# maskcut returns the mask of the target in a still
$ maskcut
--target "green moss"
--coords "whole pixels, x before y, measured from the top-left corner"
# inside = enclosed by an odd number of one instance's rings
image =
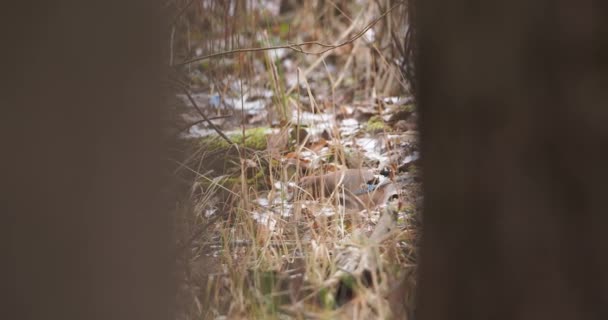
[[[383,123],[383,121],[380,116],[376,115],[372,116],[367,122],[368,125],[371,124],[380,122]]]
[[[245,132],[245,147],[257,150],[265,150],[267,147],[267,128],[263,127],[258,128],[248,129]],[[228,136],[232,141],[240,145],[244,144],[243,143],[243,135],[239,133],[240,134],[235,134]]]
[[[204,148],[205,150],[212,151],[223,149],[226,149],[230,147],[229,143],[220,137],[216,135],[208,135],[210,136],[206,136],[199,138],[199,145],[197,146]]]
[[[376,133],[386,131],[391,131],[391,128],[385,124],[384,120],[379,116],[372,116],[368,121],[366,125],[365,130],[369,133]]]
[[[212,153],[205,158],[202,164],[204,170],[212,170],[214,175],[225,175],[228,176],[217,183],[227,189],[231,189],[235,186],[241,184],[239,153],[236,148],[231,148],[231,144],[224,139],[216,135],[211,135],[196,139],[195,147],[200,148]],[[266,128],[246,129],[244,143],[242,133],[227,134],[230,140],[239,146],[245,145],[245,147],[256,150],[265,150],[267,147]],[[259,168],[248,168],[246,173],[248,178],[246,182],[248,186],[259,190],[267,187],[266,185],[265,172],[267,172],[266,163],[263,161],[258,164]],[[207,179],[202,178],[200,181],[202,187],[206,188],[210,187],[213,183]]]
[[[319,292],[319,298],[322,306],[327,309],[332,309],[336,306],[336,302],[332,291],[326,288],[322,288]]]
[[[245,147],[257,150],[265,150],[267,147],[267,143],[266,132],[267,128],[262,127],[260,128],[247,129],[245,132]],[[227,141],[220,137],[215,135],[211,135],[200,138],[200,147],[204,147],[207,151],[213,151],[223,149],[227,149],[231,146]],[[239,133],[227,135],[230,140],[239,145],[243,145],[243,135]]]
[[[368,125],[366,128],[367,131],[371,133],[375,133],[384,131],[385,127],[386,128],[384,124],[382,123],[375,122],[375,123],[368,124]]]
[[[415,104],[406,104],[399,107],[399,111],[405,112],[408,113],[412,113],[416,111],[416,107]]]

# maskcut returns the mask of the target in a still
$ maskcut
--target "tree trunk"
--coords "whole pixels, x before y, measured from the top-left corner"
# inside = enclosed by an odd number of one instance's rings
[[[425,0],[418,3],[417,22],[420,50],[417,68],[419,83],[418,97],[424,174],[424,207],[417,319],[608,319],[608,233],[604,229],[608,224],[606,201],[608,194],[608,104],[608,40],[605,13],[588,1],[455,1]]]

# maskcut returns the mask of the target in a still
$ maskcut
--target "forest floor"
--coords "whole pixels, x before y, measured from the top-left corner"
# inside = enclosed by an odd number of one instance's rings
[[[398,65],[378,47],[379,31],[374,27],[349,43],[321,54],[311,55],[284,48],[227,55],[188,63],[182,66],[177,81],[181,88],[172,100],[175,129],[173,133],[181,142],[180,156],[175,159],[175,175],[184,181],[186,195],[176,204],[175,219],[178,268],[177,319],[372,319],[407,318],[413,308],[416,277],[416,242],[418,238],[421,195],[416,105]],[[358,4],[348,8],[354,16],[326,22],[326,26],[312,26],[305,7],[289,13],[266,12],[272,19],[255,43],[243,44],[248,47],[277,45],[294,27],[301,42],[313,38],[347,39],[370,26],[385,10],[374,4]],[[204,56],[210,49],[189,38],[184,60]],[[283,17],[288,13],[292,18],[286,28]]]

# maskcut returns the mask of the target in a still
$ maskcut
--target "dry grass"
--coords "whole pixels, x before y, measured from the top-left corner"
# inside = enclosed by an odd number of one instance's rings
[[[177,319],[376,319],[401,318],[411,311],[415,286],[416,228],[413,220],[419,190],[407,189],[398,203],[392,203],[398,213],[398,227],[381,240],[373,241],[369,237],[381,217],[381,211],[371,205],[367,210],[354,210],[341,204],[339,200],[347,192],[342,189],[320,199],[297,185],[303,176],[325,172],[334,168],[352,167],[348,150],[336,127],[331,128],[332,137],[323,165],[312,165],[299,158],[286,158],[284,153],[300,154],[310,147],[315,136],[296,137],[300,143],[277,143],[282,147],[254,150],[249,146],[255,138],[246,129],[262,125],[269,126],[276,136],[286,136],[305,127],[309,133],[321,128],[321,124],[300,122],[303,113],[338,113],[341,105],[352,102],[373,106],[383,97],[409,94],[410,86],[401,69],[398,39],[405,39],[406,5],[400,5],[382,18],[371,30],[352,42],[317,55],[308,55],[295,52],[257,51],[230,54],[186,64],[178,68],[177,81],[192,92],[218,96],[220,100],[241,99],[241,110],[230,110],[221,104],[203,106],[208,115],[233,115],[224,125],[239,128],[241,137],[235,145],[212,150],[205,144],[194,143],[178,163],[176,174],[185,174],[191,192],[176,207],[176,238],[178,249],[179,278]],[[242,48],[255,48],[310,41],[341,43],[351,38],[397,3],[393,1],[305,1],[291,12],[275,16],[259,5],[261,1],[176,1],[168,3],[174,14],[170,42],[170,64],[175,65],[192,58]],[[273,93],[264,119],[256,122],[246,115],[244,96],[255,96],[260,87]],[[287,79],[295,73],[286,69],[285,58],[297,67],[296,80]],[[319,46],[309,44],[301,47],[305,51],[315,51]]]
[[[206,227],[205,232],[189,246],[187,267],[190,274],[197,273],[199,277],[187,279],[193,289],[189,298],[197,307],[194,314],[212,318],[223,315],[233,318],[273,319],[285,314],[317,318],[327,317],[334,319],[357,312],[356,319],[369,319],[386,318],[393,313],[389,301],[393,284],[403,281],[413,282],[415,258],[415,230],[409,221],[401,221],[399,230],[380,243],[370,243],[366,236],[379,219],[372,213],[366,216],[336,204],[335,195],[319,201],[310,201],[310,197],[304,193],[301,198],[290,203],[284,202],[268,207],[257,205],[256,190],[244,184],[234,186],[230,195],[233,205],[227,216]],[[201,214],[210,207],[211,197],[216,195],[217,185],[213,185],[193,199],[192,225],[203,224],[208,220]],[[356,298],[340,308],[345,299],[339,292],[344,285],[349,290],[354,290]],[[362,283],[361,268],[376,270],[370,283]],[[285,190],[272,187],[269,192],[280,196]],[[287,184],[292,179],[283,174],[281,182]],[[414,285],[406,287],[405,292],[411,296]],[[327,218],[322,212],[336,212]],[[283,171],[284,167],[279,165],[275,170]],[[398,296],[407,301],[402,291]]]

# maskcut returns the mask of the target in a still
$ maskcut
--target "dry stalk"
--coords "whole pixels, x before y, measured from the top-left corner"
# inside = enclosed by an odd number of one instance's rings
[[[225,51],[202,56],[190,59],[177,64],[175,66],[180,66],[203,60],[229,55],[237,53],[254,52],[281,49],[289,49],[301,53],[316,55],[322,54],[334,49],[350,44],[361,37],[378,22],[387,15],[395,8],[404,3],[399,2],[375,19],[352,37],[345,41],[335,44],[328,44],[317,41],[310,41],[292,44],[255,48],[244,48]],[[319,51],[306,51],[302,49],[302,46],[314,45],[326,48]]]

